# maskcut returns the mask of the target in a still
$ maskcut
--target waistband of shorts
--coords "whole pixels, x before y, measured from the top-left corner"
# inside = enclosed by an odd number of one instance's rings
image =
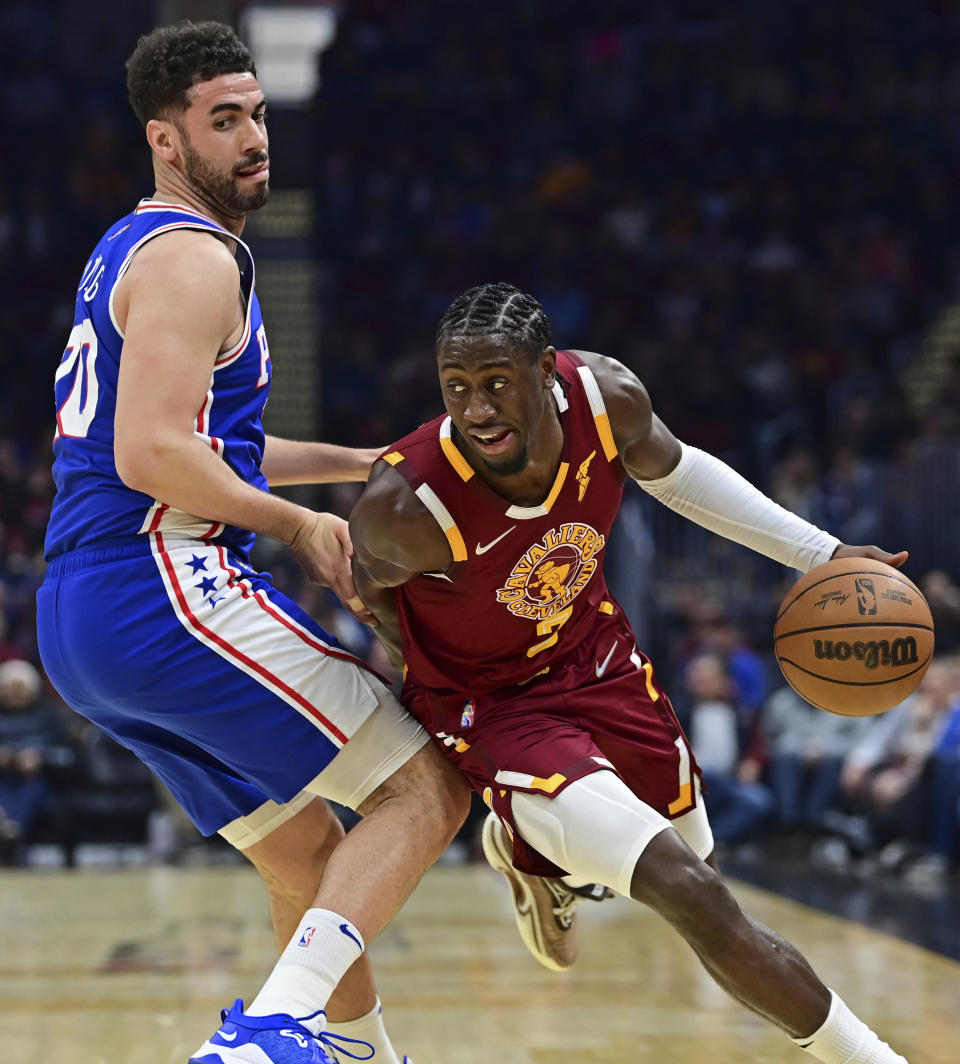
[[[46,571],[46,577],[58,577],[102,564],[135,558],[149,557],[153,552],[153,546],[150,535],[139,534],[134,536],[121,537],[88,545],[81,549],[66,552],[49,560]],[[195,549],[209,547],[211,543],[187,537],[164,536],[164,548],[191,547]]]

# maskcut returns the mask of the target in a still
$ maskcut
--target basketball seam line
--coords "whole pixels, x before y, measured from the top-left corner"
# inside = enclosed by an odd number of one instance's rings
[[[905,628],[934,632],[933,626],[916,622],[900,621],[851,621],[845,621],[839,620],[832,624],[826,624],[819,626],[800,629],[796,629],[781,633],[774,633],[774,642],[791,636],[821,631],[833,631],[850,628],[888,627]]]
[[[778,662],[782,665],[787,664],[816,679],[829,683],[847,686],[865,687],[870,686],[880,686],[896,682],[909,678],[928,665],[932,657],[932,653],[912,671],[894,676],[884,680],[872,681],[857,681],[837,679],[813,672],[791,659],[778,657]],[[806,694],[801,697],[807,698]]]

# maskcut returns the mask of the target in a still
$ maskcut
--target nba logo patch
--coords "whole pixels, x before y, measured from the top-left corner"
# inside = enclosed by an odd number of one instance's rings
[[[462,728],[473,726],[475,715],[475,704],[473,699],[468,699],[463,706],[460,724]]]
[[[307,948],[309,945],[315,933],[315,927],[309,927],[305,929],[298,942],[298,946],[301,948]]]

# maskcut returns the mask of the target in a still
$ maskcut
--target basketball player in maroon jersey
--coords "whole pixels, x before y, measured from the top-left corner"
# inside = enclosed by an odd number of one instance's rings
[[[546,317],[535,299],[503,283],[472,288],[453,303],[438,325],[437,358],[446,414],[422,426],[383,453],[351,518],[356,588],[380,623],[376,631],[405,673],[403,700],[491,807],[482,839],[488,859],[510,880],[523,939],[543,964],[567,968],[576,954],[571,909],[589,883],[605,884],[655,909],[687,940],[713,977],[734,997],[784,1030],[813,1057],[828,1064],[907,1064],[822,983],[796,948],[742,912],[717,871],[695,760],[667,697],[604,580],[601,559],[627,476],[686,517],[801,571],[837,556],[869,556],[899,567],[907,555],[847,545],[776,505],[716,458],[679,442],[653,412],[644,387],[624,365],[598,354],[554,350]]]

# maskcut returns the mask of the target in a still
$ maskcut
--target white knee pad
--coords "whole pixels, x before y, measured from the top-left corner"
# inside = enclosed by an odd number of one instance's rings
[[[636,864],[649,842],[671,822],[637,797],[615,773],[601,770],[573,782],[554,798],[523,792],[512,794],[513,819],[523,839],[546,857],[578,878],[606,885],[628,897]],[[708,856],[714,845],[702,801],[695,809],[672,822],[694,851],[702,858]]]
[[[511,801],[514,821],[524,840],[546,857],[573,875],[606,885],[629,897],[631,879],[638,859],[652,838],[669,825],[669,821],[635,796],[615,773],[601,770],[573,782],[554,798],[522,792],[513,793]]]

